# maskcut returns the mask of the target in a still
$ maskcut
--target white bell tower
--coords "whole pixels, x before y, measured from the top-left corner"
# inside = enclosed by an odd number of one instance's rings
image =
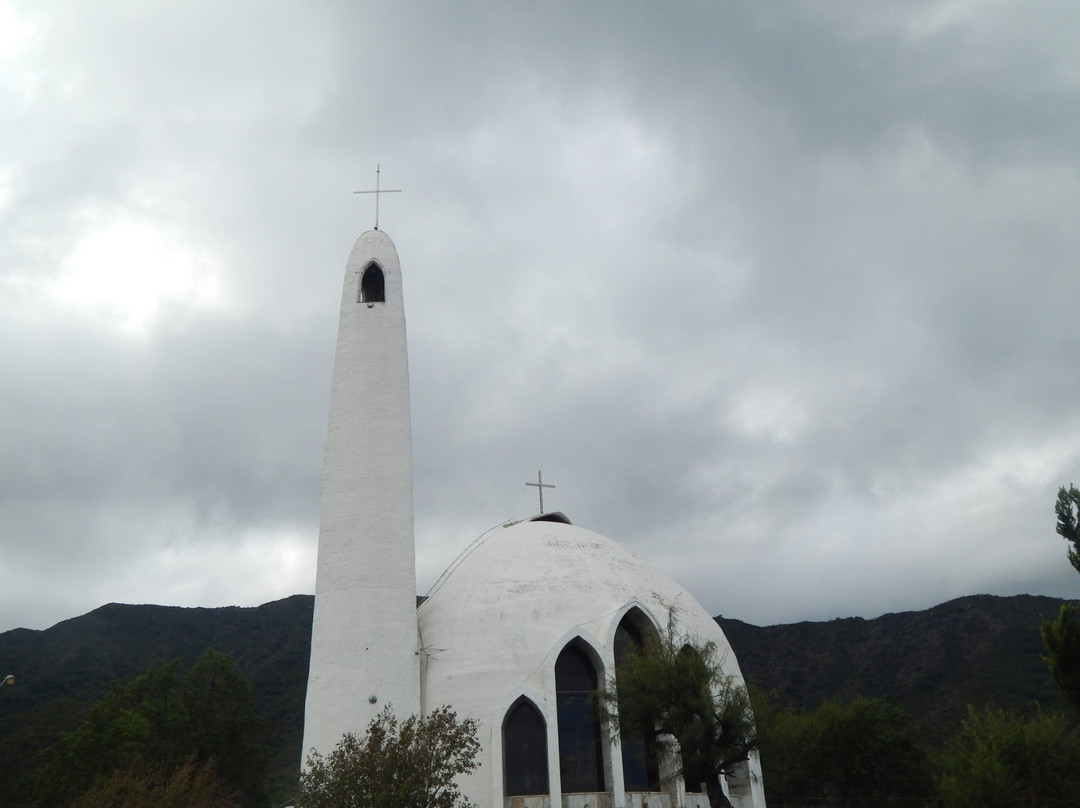
[[[323,473],[316,588],[303,746],[304,762],[312,747],[326,756],[346,731],[363,734],[372,718],[389,703],[398,717],[420,713],[420,697],[413,519],[411,431],[408,361],[400,263],[393,243],[385,233],[376,229],[360,235],[349,256],[344,277]]]

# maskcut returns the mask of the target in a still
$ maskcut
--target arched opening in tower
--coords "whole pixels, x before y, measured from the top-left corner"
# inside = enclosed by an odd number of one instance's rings
[[[385,302],[385,284],[383,272],[377,265],[371,264],[365,269],[361,280],[360,293],[360,302],[368,303]]]

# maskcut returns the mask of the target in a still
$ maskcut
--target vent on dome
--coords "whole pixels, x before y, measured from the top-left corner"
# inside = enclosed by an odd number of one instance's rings
[[[535,516],[527,520],[531,522],[541,521],[561,523],[569,525],[573,524],[562,512],[550,512]]]

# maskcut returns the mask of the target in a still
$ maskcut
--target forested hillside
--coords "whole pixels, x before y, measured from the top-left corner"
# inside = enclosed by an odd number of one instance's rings
[[[77,726],[88,706],[103,696],[111,683],[130,681],[155,661],[179,659],[186,668],[208,647],[236,658],[240,672],[254,684],[257,711],[269,721],[270,728],[265,740],[271,751],[271,764],[279,792],[291,788],[288,778],[299,767],[303,708],[308,667],[313,596],[300,595],[256,607],[195,608],[110,604],[42,631],[18,629],[0,634],[0,670],[17,676],[17,685],[0,691],[0,804],[6,808],[29,806],[37,751]]]
[[[1043,648],[1038,631],[1042,617],[1055,617],[1063,600],[1025,595],[1010,597],[979,595],[956,599],[924,611],[889,614],[873,619],[852,618],[761,627],[722,617],[717,619],[732,645],[745,676],[764,689],[775,692],[783,703],[800,707],[814,707],[826,698],[883,697],[907,710],[927,737],[938,742],[957,730],[969,704],[976,707],[991,704],[1028,714],[1039,706],[1064,712],[1068,709],[1042,661]]]
[[[234,656],[242,673],[254,683],[257,710],[269,720],[275,794],[285,795],[301,757],[302,718],[308,663],[313,597],[300,595],[252,608],[198,609],[110,604],[42,631],[18,629],[0,634],[0,673],[16,674],[17,685],[0,692],[0,805],[12,808],[28,807],[37,751],[77,725],[88,706],[104,694],[111,683],[131,680],[155,660],[178,659],[188,666],[208,647]],[[1038,705],[1065,710],[1043,664],[1038,629],[1040,617],[1055,615],[1061,602],[1053,598],[973,596],[961,598],[924,611],[885,615],[871,620],[853,618],[762,627],[718,617],[749,680],[774,693],[782,703],[811,708],[827,697],[882,696],[908,710],[929,739],[940,740],[955,732],[968,703],[977,706],[991,703],[1027,711]]]

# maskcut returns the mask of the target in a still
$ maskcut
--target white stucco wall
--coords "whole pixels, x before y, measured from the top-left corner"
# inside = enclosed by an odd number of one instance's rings
[[[666,625],[668,604],[676,604],[681,631],[699,643],[714,642],[726,673],[742,678],[734,654],[718,625],[684,588],[617,543],[591,531],[555,522],[536,521],[495,528],[479,540],[439,581],[418,611],[423,655],[424,710],[450,703],[460,716],[470,716],[481,722],[482,766],[463,786],[480,808],[499,808],[503,805],[501,727],[506,711],[523,694],[539,708],[548,726],[551,805],[560,805],[554,664],[566,644],[579,637],[594,654],[602,677],[610,674],[614,665],[614,634],[622,617],[636,606],[660,628]],[[615,808],[628,805],[622,786],[622,761],[616,747],[608,742],[605,752]],[[759,770],[755,761],[750,768],[759,779],[744,807],[765,808]],[[675,804],[685,804],[679,794]]]
[[[412,457],[407,347],[400,265],[394,244],[383,232],[375,230],[363,234],[354,245],[345,268],[323,475],[311,661],[305,714],[304,755],[313,747],[326,755],[346,731],[363,732],[373,716],[389,703],[400,716],[420,712],[418,657],[416,653],[415,559],[413,533]],[[384,273],[385,302],[367,303],[358,301],[361,273],[374,262]]]
[[[742,680],[735,657],[718,625],[682,587],[615,542],[590,531],[557,522],[523,522],[496,528],[477,541],[443,576],[418,611],[415,604],[411,431],[407,347],[400,266],[393,242],[381,231],[368,231],[356,241],[345,270],[324,465],[315,605],[303,748],[329,754],[345,731],[361,733],[387,703],[402,717],[446,704],[481,723],[481,769],[461,785],[480,808],[503,808],[501,725],[505,713],[520,696],[528,697],[547,721],[551,808],[560,808],[560,795],[554,666],[561,649],[576,639],[587,648],[602,678],[614,669],[614,632],[625,613],[637,607],[659,628],[666,624],[668,603],[677,606],[681,630],[697,643],[714,642],[726,671]],[[612,792],[597,799],[578,794],[567,798],[567,808],[624,808],[642,800],[623,793],[621,756],[616,745],[605,742],[606,776]],[[385,302],[359,302],[361,273],[374,262],[385,278]],[[765,808],[759,780],[744,798],[732,795],[737,808]],[[683,808],[693,801],[680,789],[658,803],[665,808]],[[761,775],[755,761],[750,772]]]

